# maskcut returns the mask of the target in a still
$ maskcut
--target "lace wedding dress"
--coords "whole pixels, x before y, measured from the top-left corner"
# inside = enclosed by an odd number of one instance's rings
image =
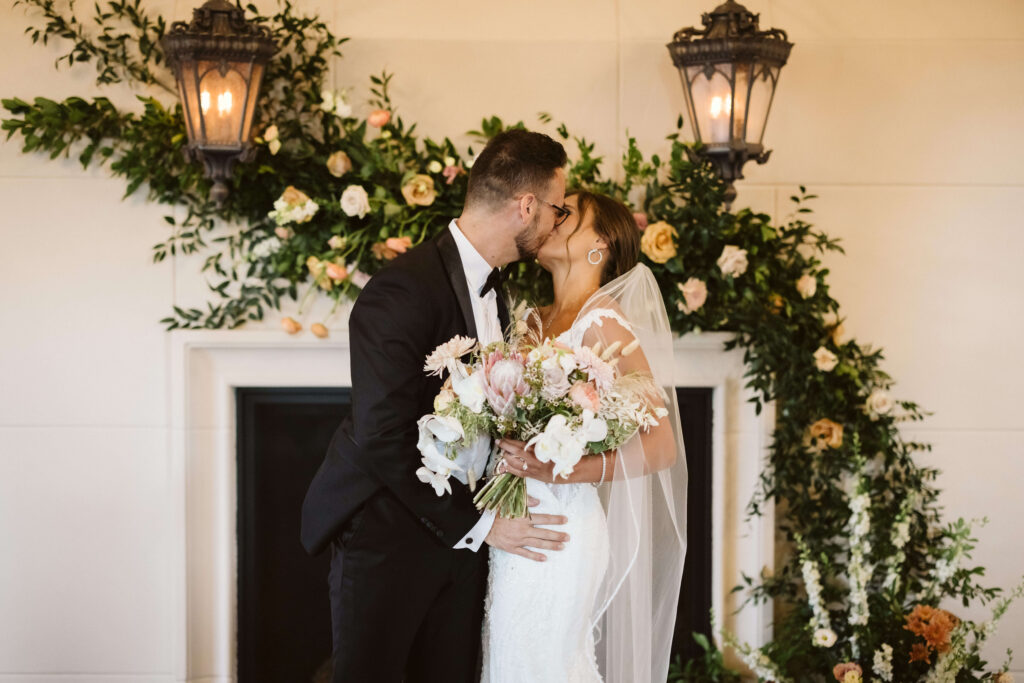
[[[609,558],[609,545],[607,521],[597,488],[590,484],[551,484],[527,477],[527,493],[540,501],[530,512],[565,515],[569,523],[553,528],[568,534],[570,539],[562,551],[542,551],[548,560],[539,562],[490,547],[490,567],[482,637],[483,655],[482,683],[601,683],[595,649],[595,635],[592,623]],[[586,313],[556,339],[573,347],[581,346],[586,330],[611,318],[628,329],[629,325],[617,312],[609,309],[594,309]]]

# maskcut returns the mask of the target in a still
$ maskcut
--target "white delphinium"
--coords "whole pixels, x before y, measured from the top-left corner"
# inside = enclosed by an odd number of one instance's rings
[[[848,569],[849,591],[849,607],[848,622],[855,627],[850,639],[852,655],[855,660],[860,657],[857,628],[867,626],[869,619],[868,586],[875,568],[867,559],[871,552],[869,508],[871,501],[864,475],[859,475],[856,481],[854,493],[850,501],[851,514],[848,525],[850,550]],[[859,447],[859,440],[855,434],[854,439],[855,449]]]
[[[808,602],[812,612],[812,618],[810,623],[812,630],[832,630],[829,614],[823,603],[822,596],[822,589],[819,569],[810,555],[810,551],[802,537],[798,535],[796,539],[800,553],[801,561],[800,566],[808,598]]]
[[[887,571],[883,586],[887,589],[898,591],[900,584],[900,574],[903,563],[906,558],[905,547],[910,538],[910,514],[916,504],[916,494],[912,492],[902,501],[900,509],[894,521],[891,540],[894,550],[887,560]]]
[[[883,643],[878,650],[875,651],[873,657],[873,672],[883,681],[889,682],[893,680],[892,659],[893,651],[890,645]]]

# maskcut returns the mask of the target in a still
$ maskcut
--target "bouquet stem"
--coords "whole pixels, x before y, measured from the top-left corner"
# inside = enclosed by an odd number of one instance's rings
[[[495,477],[492,477],[479,491],[474,498],[474,502],[478,510],[495,510],[499,516],[512,519],[528,516],[526,485],[525,479],[516,476],[508,473],[503,473]]]

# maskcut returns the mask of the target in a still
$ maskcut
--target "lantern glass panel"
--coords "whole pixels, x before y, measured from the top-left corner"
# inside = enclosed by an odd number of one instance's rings
[[[733,99],[730,79],[732,68],[731,64],[717,64],[714,68],[711,78],[707,79],[704,66],[691,66],[686,68],[689,87],[687,91],[693,102],[687,102],[691,107],[691,117],[694,121],[694,138],[708,146],[728,146],[730,139],[729,130]]]
[[[231,65],[225,70],[221,70],[221,64],[201,60],[198,65],[199,79],[199,107],[203,118],[205,135],[200,138],[205,145],[221,147],[240,147],[242,139],[243,110],[248,101],[247,82],[243,75]]]
[[[756,76],[751,84],[750,101],[748,108],[748,125],[746,141],[751,144],[763,144],[763,136],[775,87],[775,80],[778,76],[779,71],[778,67],[773,68],[766,65],[760,65]]]
[[[749,117],[748,111],[749,107],[749,98],[750,76],[753,65],[749,62],[737,62],[734,66],[735,79],[733,104],[732,109],[732,138],[741,141],[747,140],[746,133]]]
[[[246,66],[249,72],[248,83],[249,81],[248,99],[246,103],[246,107],[243,113],[243,122],[244,126],[241,137],[241,142],[245,143],[249,141],[251,132],[251,128],[254,117],[254,113],[264,71],[264,65],[254,63]]]
[[[177,82],[178,82],[180,100],[182,104],[184,119],[186,124],[189,141],[198,140],[201,134],[201,123],[199,115],[199,96],[197,86],[198,79],[195,60],[183,59],[180,64]]]

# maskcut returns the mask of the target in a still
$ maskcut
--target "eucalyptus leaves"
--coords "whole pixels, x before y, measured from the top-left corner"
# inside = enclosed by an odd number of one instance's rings
[[[978,583],[982,569],[968,565],[973,539],[967,522],[941,523],[934,469],[920,466],[913,457],[930,446],[904,439],[898,427],[926,416],[914,402],[893,399],[881,352],[846,336],[838,302],[831,298],[824,259],[843,252],[839,244],[807,222],[813,197],[801,188],[785,217],[722,209],[725,188],[709,166],[693,165],[676,131],[670,133],[665,156],[645,155],[631,139],[611,174],[593,146],[544,115],[539,122],[574,147],[569,183],[616,197],[631,204],[642,239],[644,261],[656,275],[677,335],[720,329],[734,334],[727,348],[742,348],[756,408],[773,400],[778,419],[760,489],[748,508],[755,515],[769,498],[786,510],[778,519],[778,540],[788,549],[773,574],[743,579],[748,602],[779,601],[775,640],[759,648],[733,642],[749,666],[765,680],[819,681],[830,672],[889,680],[983,680],[992,674],[974,646],[1023,588],[1006,595]],[[177,208],[165,240],[153,248],[154,261],[181,254],[202,255],[201,273],[211,282],[210,301],[200,308],[176,308],[164,321],[169,328],[234,328],[280,309],[283,299],[331,298],[336,306],[357,295],[367,279],[396,255],[432,236],[460,212],[473,155],[447,139],[420,138],[403,120],[389,94],[390,75],[372,76],[370,102],[354,102],[346,92],[326,87],[327,66],[344,45],[319,18],[300,16],[287,1],[272,16],[258,16],[282,48],[265,73],[265,93],[253,129],[261,132],[255,161],[238,166],[227,202],[220,210],[209,200],[210,182],[181,155],[185,129],[158,43],[167,23],[147,14],[139,0],[106,3],[82,21],[48,0],[22,0],[34,25],[27,31],[34,41],[63,40],[71,47],[57,65],[96,67],[98,87],[126,80],[148,89],[140,113],[123,112],[103,97],[4,99],[6,135],[21,137],[24,152],[76,157],[84,166],[103,165],[126,182],[126,195],[143,190],[151,200]],[[932,648],[925,660],[909,662],[906,653],[917,636],[904,627],[919,604],[934,609],[944,597],[995,603],[992,622],[962,623],[949,634],[951,656]],[[543,301],[551,292],[534,264],[519,264],[512,280],[520,296]],[[678,670],[694,680],[735,680],[710,647],[701,663]],[[284,326],[326,337],[329,321],[299,317]],[[507,126],[498,117],[489,117],[470,136],[483,142]]]

